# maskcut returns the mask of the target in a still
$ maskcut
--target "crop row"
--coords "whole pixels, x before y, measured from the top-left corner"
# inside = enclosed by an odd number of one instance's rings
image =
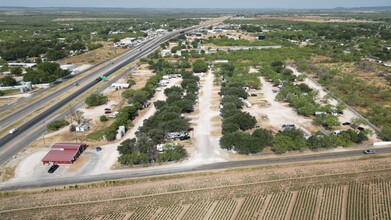
[[[370,206],[370,188],[369,184],[363,184],[355,182],[350,184],[349,183],[348,198],[346,210],[346,218],[347,220],[351,219],[352,220],[369,219],[370,213],[369,204]]]
[[[318,189],[308,189],[306,190],[300,190],[298,193],[293,209],[291,218],[294,219],[313,219],[314,217],[315,209],[318,193]]]
[[[183,217],[184,220],[188,220],[201,219],[206,215],[209,209],[213,203],[210,201],[200,201],[190,206],[190,207]]]
[[[390,189],[391,184],[390,182],[380,181],[373,183],[372,188],[372,193],[373,197],[372,202],[373,219],[375,220],[386,219],[391,219],[391,187]]]
[[[273,194],[271,199],[267,207],[263,218],[261,219],[265,219],[276,220],[285,219],[286,215],[288,211],[289,207],[293,194],[290,192],[286,193],[277,193]]]
[[[257,215],[261,213],[260,212],[265,204],[266,199],[266,195],[256,195],[254,196],[250,196],[245,199],[240,209],[236,218],[237,219],[245,220],[250,219],[259,219],[260,216]]]
[[[128,219],[132,220],[148,220],[152,218],[157,210],[157,208],[151,207],[147,207],[145,208],[141,208],[137,209],[135,213]]]
[[[232,199],[223,199],[225,200],[220,200],[217,204],[210,217],[208,218],[211,220],[230,219],[232,215],[235,210],[235,208],[237,205],[237,201],[236,201]]]
[[[156,219],[166,220],[175,219],[179,216],[183,209],[183,206],[174,205],[174,206],[167,207],[163,208],[159,214],[157,215]]]
[[[324,188],[320,205],[318,218],[319,220],[338,219],[342,218],[342,214],[343,192],[344,186],[340,186],[335,185],[327,187]]]

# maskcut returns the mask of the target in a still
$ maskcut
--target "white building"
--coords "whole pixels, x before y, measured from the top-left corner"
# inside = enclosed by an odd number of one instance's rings
[[[122,47],[132,45],[135,43],[136,39],[137,38],[123,38],[125,39],[121,39],[119,42],[115,43],[115,46],[120,47]]]
[[[126,89],[128,89],[130,86],[130,84],[124,83],[114,83],[110,86],[113,88]]]
[[[67,70],[71,71],[75,69],[77,66],[74,64],[65,64],[67,65],[62,65],[59,67],[63,70]]]
[[[11,67],[17,67],[30,68],[34,67],[38,64],[34,63],[8,63],[8,66]]]
[[[89,126],[90,125],[86,124],[82,123],[84,124],[80,124],[75,127],[76,131],[81,132],[85,132],[89,130]]]

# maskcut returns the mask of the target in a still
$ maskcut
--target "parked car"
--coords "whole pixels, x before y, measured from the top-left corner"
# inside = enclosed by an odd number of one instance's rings
[[[342,125],[347,126],[351,125],[351,123],[349,122],[345,122],[343,123],[342,124]]]
[[[107,114],[111,113],[111,109],[109,108],[105,108],[104,110],[105,114]]]
[[[377,153],[373,150],[366,150],[362,152],[365,154],[373,154]]]
[[[257,96],[257,94],[251,93],[250,96],[255,97]]]
[[[53,165],[49,168],[48,173],[53,173],[58,169],[59,165]]]
[[[14,128],[10,130],[9,133],[12,134],[16,133],[18,130],[17,128]]]
[[[366,129],[362,127],[358,127],[357,129],[361,131],[364,131]]]

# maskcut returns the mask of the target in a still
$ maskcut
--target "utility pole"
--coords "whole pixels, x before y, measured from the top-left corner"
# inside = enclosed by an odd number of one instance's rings
[[[73,125],[73,120],[72,116],[73,118],[73,113],[71,104],[69,105],[70,111],[71,125],[72,127]],[[77,144],[77,138],[76,129],[74,131],[75,141]]]

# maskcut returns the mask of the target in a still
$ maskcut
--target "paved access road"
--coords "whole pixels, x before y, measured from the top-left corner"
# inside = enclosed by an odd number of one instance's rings
[[[294,156],[270,158],[251,160],[235,161],[223,162],[201,165],[188,165],[184,162],[183,166],[173,167],[166,167],[150,168],[133,170],[131,169],[118,172],[109,173],[105,174],[70,177],[47,179],[37,181],[21,182],[8,182],[0,184],[0,191],[45,187],[67,185],[72,184],[89,183],[93,182],[123,179],[153,176],[182,173],[198,171],[204,171],[220,169],[227,169],[251,166],[257,166],[281,164],[295,163],[336,159],[364,156],[367,157],[371,157],[371,155],[364,155],[361,149],[348,151],[327,153],[311,154]],[[391,154],[391,147],[385,147],[383,148],[376,148],[376,152],[379,154]]]

